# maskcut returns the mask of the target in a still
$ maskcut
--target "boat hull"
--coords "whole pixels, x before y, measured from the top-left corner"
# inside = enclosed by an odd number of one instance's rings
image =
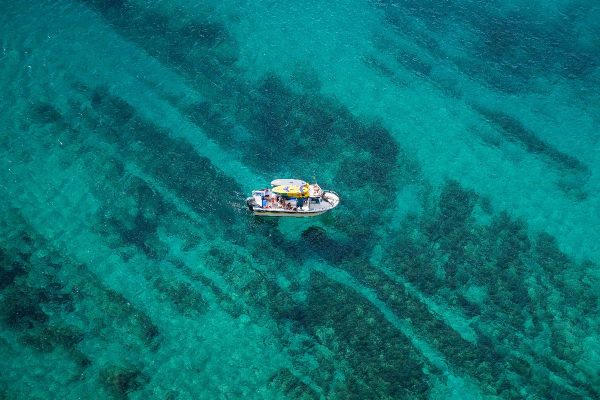
[[[300,218],[307,217],[312,217],[323,214],[329,210],[311,211],[301,211],[279,210],[272,210],[256,209],[256,208],[252,210],[253,214],[259,216],[282,217],[296,217]]]

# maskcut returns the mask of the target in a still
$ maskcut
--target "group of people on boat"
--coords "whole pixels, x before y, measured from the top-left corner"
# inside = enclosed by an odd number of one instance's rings
[[[275,208],[278,209],[291,210],[296,211],[301,208],[304,202],[301,198],[296,199],[294,198],[285,198],[272,192],[271,188],[265,188],[263,201],[262,208],[269,209]]]

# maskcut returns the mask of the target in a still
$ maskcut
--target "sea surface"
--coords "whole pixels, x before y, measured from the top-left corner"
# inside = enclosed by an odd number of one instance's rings
[[[0,0],[0,399],[599,399],[600,387],[600,3],[590,0],[388,0],[290,1]],[[339,192],[342,205],[321,217],[291,220],[253,217],[244,206],[245,196],[276,178],[301,178]]]

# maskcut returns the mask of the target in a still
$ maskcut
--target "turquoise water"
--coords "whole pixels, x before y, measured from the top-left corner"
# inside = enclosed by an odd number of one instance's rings
[[[600,7],[593,1],[373,1],[305,2],[91,0],[15,2],[3,1],[0,16],[0,260],[0,399],[238,399],[416,399],[590,399],[600,397],[600,157]],[[275,177],[314,179],[341,194],[341,206],[327,215],[305,220],[256,219],[246,211],[243,198]]]

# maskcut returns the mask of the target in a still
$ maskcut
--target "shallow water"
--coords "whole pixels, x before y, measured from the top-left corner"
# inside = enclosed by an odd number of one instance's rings
[[[364,1],[317,2],[196,2],[180,0],[150,4],[139,0],[3,2],[0,17],[0,195],[0,351],[0,398],[178,398],[419,398],[442,399],[515,398],[598,398],[600,394],[599,280],[600,246],[600,107],[600,8],[592,2]],[[341,194],[341,207],[316,219],[292,220],[255,219],[243,206],[247,193],[277,177],[313,179]]]

